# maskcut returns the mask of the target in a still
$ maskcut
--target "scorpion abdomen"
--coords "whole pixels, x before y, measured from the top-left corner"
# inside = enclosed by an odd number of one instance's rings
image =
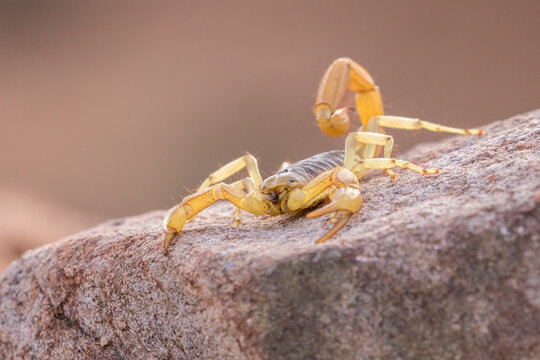
[[[343,166],[345,150],[336,150],[318,154],[311,157],[292,164],[286,168],[279,171],[277,174],[283,174],[288,173],[289,176],[295,178],[299,183],[306,184],[317,176],[338,166]]]

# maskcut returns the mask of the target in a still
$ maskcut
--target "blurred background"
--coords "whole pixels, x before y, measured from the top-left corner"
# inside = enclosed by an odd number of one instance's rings
[[[343,138],[326,138],[316,126],[312,109],[318,83],[327,66],[337,57],[348,56],[360,62],[372,75],[381,89],[387,114],[417,117],[451,126],[473,127],[537,108],[540,104],[540,1],[320,1],[316,2],[286,1],[126,1],[38,1],[0,0],[0,270],[24,250],[57,239],[104,220],[172,206],[195,188],[211,171],[248,151],[258,158],[264,175],[271,175],[284,160],[295,161],[320,152],[343,147]],[[443,135],[424,132],[391,131],[397,141],[396,154],[402,153],[417,142],[439,140]]]

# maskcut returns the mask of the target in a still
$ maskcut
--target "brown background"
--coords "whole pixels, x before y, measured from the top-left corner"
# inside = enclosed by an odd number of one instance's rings
[[[339,1],[318,2],[284,1],[262,2],[148,2],[0,1],[0,186],[8,191],[14,204],[20,196],[28,206],[16,206],[1,199],[0,208],[6,214],[16,207],[16,215],[38,235],[46,224],[60,228],[54,236],[74,230],[69,216],[55,216],[54,224],[33,207],[31,203],[52,204],[68,213],[86,214],[74,223],[86,226],[103,219],[171,207],[220,165],[248,151],[257,157],[264,173],[269,176],[283,160],[298,160],[315,153],[343,147],[343,139],[325,138],[315,125],[312,108],[317,85],[326,67],[335,57],[348,56],[363,64],[372,74],[383,93],[387,113],[418,117],[449,125],[471,127],[537,108],[540,92],[540,28],[539,24],[540,2],[532,1],[387,1],[383,2]],[[398,155],[415,143],[442,137],[436,133],[394,131]],[[16,238],[19,223],[1,218],[0,241]]]

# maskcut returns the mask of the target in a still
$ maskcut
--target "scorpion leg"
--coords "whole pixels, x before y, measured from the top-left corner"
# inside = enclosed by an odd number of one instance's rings
[[[348,134],[346,141],[345,150],[344,166],[355,174],[359,178],[365,175],[368,169],[383,169],[393,178],[397,177],[390,169],[396,167],[401,167],[415,171],[425,175],[438,173],[440,169],[425,169],[407,161],[391,158],[391,153],[394,142],[391,136],[378,133],[366,132],[357,132]],[[376,152],[376,146],[383,146],[384,158],[373,158]]]
[[[440,170],[436,168],[425,169],[408,161],[398,159],[390,158],[375,158],[371,159],[365,159],[359,160],[359,164],[356,168],[379,169],[388,169],[398,167],[409,169],[424,175],[434,174],[438,174]]]
[[[230,162],[211,174],[203,182],[197,191],[200,191],[205,189],[224,180],[245,168],[253,182],[256,188],[262,183],[262,178],[259,171],[257,160],[249,153],[241,157]]]
[[[303,208],[307,208],[325,197],[329,197],[331,201],[326,205],[309,213],[307,217],[312,218],[331,213],[331,219],[334,225],[326,234],[316,241],[316,243],[324,242],[342,228],[353,214],[359,211],[362,205],[362,199],[357,178],[352,172],[344,168],[338,167],[318,176],[312,180],[302,188],[294,190],[290,195],[287,201],[287,205],[288,209],[294,211]]]
[[[258,198],[253,181],[249,177],[231,184],[219,183],[185,198],[180,204],[170,209],[163,221],[162,226],[164,234],[163,240],[164,252],[165,254],[174,236],[181,231],[185,224],[193,219],[198,213],[219,200],[227,200],[239,208],[257,215],[267,214],[276,215],[272,212],[272,208],[265,201]]]
[[[345,152],[344,167],[351,170],[355,168],[358,162],[356,159],[358,155],[362,159],[367,159],[374,158],[377,151],[377,146],[383,146],[384,158],[390,158],[391,156],[394,141],[392,136],[373,132],[360,132],[351,133],[347,136],[345,144],[346,150]],[[385,168],[385,172],[393,179],[398,178],[393,171]],[[365,168],[363,172],[360,169],[354,173],[359,178],[363,177],[367,171]]]
[[[200,191],[205,189],[224,180],[245,168],[247,171],[255,187],[259,187],[262,182],[262,178],[258,166],[256,158],[251,155],[248,152],[247,154],[234,160],[223,166],[211,174],[203,182],[197,190]],[[232,227],[238,227],[241,223],[241,214],[240,209],[234,209]]]
[[[379,90],[370,74],[360,65],[349,58],[338,58],[329,67],[325,73],[319,86],[314,109],[317,121],[322,132],[330,136],[338,136],[345,133],[349,127],[349,118],[347,114],[347,106],[340,108],[347,90],[356,91],[356,107],[362,123],[365,125],[370,118],[374,116],[383,114],[383,107],[381,97]]]
[[[474,129],[466,129],[450,127],[413,118],[394,116],[387,116],[381,115],[370,118],[364,130],[372,132],[379,132],[379,127],[385,127],[408,130],[424,129],[436,132],[445,132],[466,135],[482,135],[486,133],[482,128]]]

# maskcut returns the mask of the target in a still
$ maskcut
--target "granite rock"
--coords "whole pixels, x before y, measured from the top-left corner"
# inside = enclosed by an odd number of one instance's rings
[[[117,219],[24,254],[5,271],[0,283],[0,358],[21,359],[335,359],[540,359],[540,110],[485,126],[487,134],[481,137],[456,136],[436,143],[424,144],[399,157],[429,167],[441,168],[440,175],[422,176],[410,171],[398,171],[398,181],[377,173],[361,182],[365,205],[338,234],[323,245],[313,245],[313,241],[331,226],[325,219],[308,219],[302,216],[257,217],[243,212],[243,225],[231,229],[232,211],[230,204],[215,204],[186,226],[182,235],[174,240],[168,255],[162,255],[160,224],[164,211],[155,211],[133,217]]]

